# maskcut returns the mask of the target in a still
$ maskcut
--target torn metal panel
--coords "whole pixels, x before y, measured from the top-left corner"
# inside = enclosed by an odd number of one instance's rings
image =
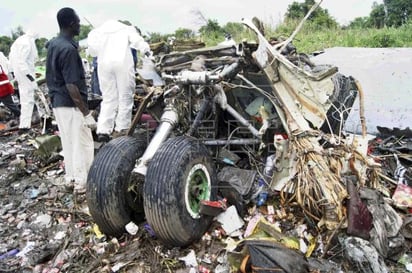
[[[334,93],[345,91],[335,87],[332,78],[336,70],[332,69],[322,70],[325,72],[318,74],[313,74],[295,65],[273,47],[269,43],[265,38],[250,21],[244,19],[244,23],[258,34],[259,42],[258,52],[254,56],[272,85],[274,94],[280,102],[280,108],[285,117],[282,121],[290,139],[289,149],[288,153],[295,154],[297,158],[290,158],[296,166],[296,173],[288,175],[292,178],[288,183],[293,189],[292,197],[298,201],[305,213],[318,220],[320,225],[325,224],[327,228],[334,229],[338,227],[343,216],[342,203],[347,196],[346,190],[341,183],[337,172],[333,172],[317,136],[319,132],[313,131],[322,125],[327,119],[327,112],[332,106],[332,97],[340,97]],[[273,71],[278,71],[274,76]]]

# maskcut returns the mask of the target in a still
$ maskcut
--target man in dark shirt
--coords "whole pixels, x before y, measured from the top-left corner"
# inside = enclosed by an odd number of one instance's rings
[[[80,19],[74,10],[66,7],[58,11],[57,18],[60,30],[60,34],[49,42],[47,48],[46,79],[52,106],[60,134],[64,156],[66,177],[65,178],[66,182],[74,182],[74,190],[80,192],[84,192],[86,184],[88,171],[94,158],[94,145],[91,130],[96,128],[96,122],[91,111],[89,111],[87,104],[87,91],[84,71],[81,58],[78,52],[78,45],[72,38],[80,33]]]

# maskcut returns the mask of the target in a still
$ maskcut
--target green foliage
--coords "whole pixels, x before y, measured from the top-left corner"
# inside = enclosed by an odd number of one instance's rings
[[[379,28],[383,28],[385,25],[385,17],[386,15],[385,11],[385,7],[383,4],[379,4],[379,5],[375,2],[374,2],[372,7],[372,11],[370,13],[369,22],[369,26],[372,27]]]
[[[90,25],[80,25],[80,32],[78,36],[77,37],[78,40],[82,40],[86,38],[87,38],[87,37],[89,33],[92,29],[93,27]]]
[[[286,21],[290,20],[294,21],[295,20],[299,20],[305,17],[305,16],[311,8],[311,7],[315,5],[315,0],[306,0],[302,3],[294,2],[288,6],[287,11],[285,15]],[[339,25],[334,18],[330,16],[328,10],[319,7],[312,12],[308,19],[310,21],[314,22],[316,25],[322,27],[335,28]]]
[[[153,33],[148,33],[149,39],[149,43],[159,43],[157,42],[167,41],[167,38],[173,35],[163,34],[162,34],[158,32],[151,32]]]
[[[199,30],[200,33],[205,34],[217,32],[221,32],[223,31],[219,24],[216,20],[209,19],[206,25],[202,26]]]
[[[374,1],[369,17],[357,18],[351,22],[349,26],[350,28],[369,27],[375,28],[394,27],[399,27],[403,25],[408,23],[408,21],[412,19],[412,0],[384,0],[384,4],[378,4]]]
[[[179,40],[186,40],[193,39],[195,36],[195,32],[193,30],[185,28],[178,28],[180,29],[176,30],[174,36]]]
[[[406,24],[399,28],[387,27],[379,29],[373,28],[345,28],[331,29],[325,28],[321,29],[312,22],[307,22],[298,34],[293,42],[299,52],[310,53],[314,51],[332,47],[412,47],[412,20],[410,24]],[[295,21],[282,24],[275,29],[268,29],[268,37],[277,37],[282,36],[285,38],[292,33],[298,22]]]
[[[231,22],[229,22],[222,28],[225,33],[229,33],[233,35],[233,34],[238,33],[242,33],[240,32],[244,31],[244,27],[243,24],[239,23]]]
[[[200,37],[203,42],[208,46],[214,46],[225,40],[225,33],[231,34],[233,40],[239,43],[240,42],[245,39],[250,40],[254,38],[254,36],[243,24],[236,22],[227,22],[222,28],[216,21],[212,20],[208,20],[208,24],[200,28],[199,33],[200,31]]]
[[[12,42],[13,42],[11,38],[7,36],[0,36],[0,52],[1,50],[4,54],[4,55],[8,56]]]
[[[305,12],[306,5],[297,2],[293,2],[293,3],[289,5],[286,13],[285,16],[287,20],[296,20],[304,17],[305,15],[309,9],[308,8]]]
[[[224,33],[225,33],[223,29],[218,23],[216,20],[213,20],[209,19],[207,24],[201,27],[199,30],[200,31],[202,40],[206,43],[206,46],[210,46],[215,45],[224,40]]]
[[[25,33],[22,27],[18,26],[17,28],[12,30],[11,33],[11,37],[7,36],[0,36],[0,51],[1,51],[7,56],[9,55],[10,49],[11,46],[16,39]],[[45,38],[40,38],[35,40],[35,42],[38,52],[40,58],[44,57],[46,53],[45,44],[49,41]]]
[[[335,19],[329,14],[328,10],[318,7],[311,15],[308,20],[295,38],[294,43],[298,51],[308,53],[330,47],[340,46],[353,47],[412,47],[412,0],[384,0],[383,4],[374,3],[371,8],[370,16],[356,18],[346,27],[339,27]],[[183,28],[177,29],[174,34],[148,33],[150,43],[166,42],[168,38],[173,35],[179,40],[196,40],[201,39],[208,46],[213,46],[223,41],[225,33],[230,33],[235,41],[239,43],[243,40],[256,41],[254,34],[240,23],[230,22],[221,27],[216,20],[208,19],[206,24],[199,29],[200,35],[189,29]],[[265,36],[269,38],[273,37],[286,39],[295,29],[301,20],[315,3],[315,0],[306,0],[302,2],[294,2],[290,4],[285,15],[285,21],[275,28],[265,25]],[[13,41],[24,33],[23,28],[19,26],[11,32],[11,36],[0,36],[0,49],[5,55],[9,55],[9,50]],[[36,42],[40,57],[44,57],[46,52],[44,46],[47,41],[47,38],[40,38]],[[81,25],[78,40],[84,39],[92,29],[92,25]],[[126,21],[122,22],[131,23]]]
[[[358,17],[351,21],[348,27],[351,28],[355,28],[359,29],[362,28],[366,28],[371,27],[370,18],[371,17]]]
[[[225,25],[224,25],[222,29],[224,33],[229,33],[235,41],[239,42],[244,38],[247,36],[246,28],[245,28],[243,24],[239,23],[231,22],[229,22]],[[220,38],[222,38],[221,42],[224,38],[224,35]]]
[[[386,25],[389,26],[398,27],[408,22],[408,20],[412,18],[412,1],[410,0],[384,0],[384,4],[386,9],[387,14],[386,21]]]
[[[370,37],[370,47],[390,47],[394,45],[398,44],[398,42],[397,37],[396,37],[394,32],[391,32],[386,29],[385,30],[381,32],[375,33]]]
[[[42,58],[46,56],[47,54],[47,49],[45,47],[46,42],[47,44],[48,39],[44,38],[40,38],[35,41],[39,56],[39,58]]]

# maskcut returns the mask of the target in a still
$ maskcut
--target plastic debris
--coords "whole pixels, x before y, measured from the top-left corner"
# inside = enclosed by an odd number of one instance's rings
[[[404,268],[410,272],[412,272],[412,255],[409,253],[405,253],[399,258],[398,262],[406,267]]]
[[[259,178],[258,181],[258,193],[259,191],[257,198],[256,205],[259,207],[265,204],[267,200],[268,196],[267,187],[265,181],[261,178]]]
[[[129,263],[125,262],[120,262],[118,264],[117,262],[114,266],[113,265],[111,269],[113,272],[117,272],[121,269],[126,265]]]
[[[400,233],[401,228],[403,223],[402,219],[394,209],[388,204],[384,201],[383,197],[379,192],[369,189],[363,189],[360,191],[360,195],[366,202],[369,210],[373,216],[373,227],[370,232],[370,242],[377,250],[382,256],[386,258],[394,252],[391,249],[390,238],[397,237]]]
[[[299,157],[290,147],[298,134],[289,139],[288,134],[264,125],[259,131],[268,143],[273,136],[273,145],[261,154],[248,151],[249,156],[243,157],[244,150],[240,152],[228,144],[215,148],[220,151],[213,158],[216,162],[218,174],[218,200],[227,199],[227,204],[220,201],[204,201],[200,203],[200,214],[215,216],[216,221],[203,235],[202,239],[189,246],[174,248],[157,244],[156,235],[148,223],[131,222],[124,226],[127,233],[108,241],[85,209],[86,203],[54,182],[65,174],[63,154],[53,157],[59,149],[56,135],[32,139],[36,132],[19,136],[4,137],[0,143],[0,201],[0,231],[4,239],[0,244],[0,268],[13,272],[19,272],[27,267],[38,273],[67,272],[194,272],[208,272],[227,273],[238,267],[237,263],[244,260],[247,253],[249,262],[259,266],[263,259],[264,265],[279,272],[305,272],[306,268],[305,256],[310,258],[310,268],[315,272],[343,272],[342,268],[351,272],[384,272],[384,258],[398,262],[397,266],[412,272],[411,254],[405,251],[409,245],[412,233],[409,207],[412,163],[410,156],[412,150],[410,130],[385,131],[385,139],[376,138],[376,147],[367,146],[366,139],[344,134],[329,136],[324,132],[319,135],[311,131],[305,131],[302,135],[314,133],[315,142],[325,143],[322,147],[314,146],[314,159],[306,160],[307,165],[300,165],[310,170],[318,166],[317,153],[334,163],[330,170],[339,174],[352,171],[345,166],[349,157],[336,149],[341,141],[353,139],[354,149],[362,148],[362,156],[375,151],[373,159],[365,160],[367,166],[383,166],[384,175],[371,168],[366,170],[364,164],[354,164],[353,174],[360,175],[353,191],[360,191],[360,198],[367,203],[367,209],[372,212],[373,222],[369,242],[352,237],[337,241],[335,235],[348,236],[339,229],[347,229],[348,233],[367,238],[364,234],[351,231],[352,219],[369,222],[367,211],[358,206],[355,214],[343,206],[343,215],[348,217],[349,226],[344,222],[331,237],[312,219],[313,207],[307,206],[304,211],[293,202],[283,203],[282,193],[293,193],[293,187],[283,187],[286,182],[296,177],[305,178],[291,158],[298,159],[313,152],[310,146],[299,150]],[[276,125],[270,101],[263,97],[259,97],[242,110],[253,112],[253,117],[263,118],[256,115],[259,107],[265,111],[263,121]],[[268,239],[271,243],[250,245],[239,253],[244,237],[260,241]],[[268,188],[258,189],[266,185],[283,192],[268,201],[267,196]],[[381,177],[385,183],[377,185],[366,179],[365,172],[370,171],[373,177]],[[153,117],[143,114],[141,120],[145,120],[147,127],[156,128],[156,122]],[[317,93],[323,100],[331,100],[336,94],[329,96],[322,92],[323,85]],[[358,198],[351,194],[349,199],[339,200],[338,204],[348,204]],[[322,179],[329,170],[323,168],[315,178]],[[247,93],[241,94],[242,99],[255,91],[252,86]],[[335,114],[342,114],[351,108],[347,105]],[[208,51],[208,59],[214,61],[213,51]],[[315,206],[325,199],[313,198]],[[334,92],[347,82],[339,81]],[[235,133],[231,139],[235,144],[238,139]],[[226,255],[236,259],[218,259]],[[369,187],[369,195],[364,193],[364,187]],[[394,211],[393,204],[402,209]],[[211,207],[217,210],[207,212]],[[139,227],[145,230],[139,233]],[[261,124],[262,119],[255,119]],[[263,194],[256,199],[259,192]],[[344,185],[343,179],[338,182]]]
[[[31,241],[27,242],[26,246],[18,253],[17,254],[16,256],[19,257],[23,257],[28,253],[33,250],[35,246],[35,242],[29,242]]]
[[[254,231],[257,225],[257,224],[263,216],[260,214],[255,214],[249,221],[244,233],[244,237],[248,237],[253,234]]]
[[[367,241],[357,237],[348,237],[343,239],[343,243],[345,255],[351,264],[359,271],[356,272],[373,273],[385,273],[389,272],[385,264],[383,259],[376,250],[372,244]]]
[[[232,186],[241,196],[246,197],[250,194],[254,183],[256,179],[257,172],[253,170],[249,170],[237,168],[238,167],[224,166],[218,174],[218,180],[221,182],[226,182]]]
[[[216,216],[227,209],[227,202],[225,198],[224,199],[217,201],[201,200],[200,205],[199,213],[206,215],[212,216]]]
[[[97,239],[100,240],[105,238],[105,236],[100,230],[97,224],[93,224],[92,228],[95,234]]]
[[[395,191],[392,197],[393,200],[395,205],[400,208],[412,208],[412,187],[409,186],[404,184],[399,183],[397,186]]]
[[[144,229],[148,232],[151,237],[156,237],[156,234],[155,233],[148,223],[145,223],[144,225]]]
[[[138,229],[138,226],[132,221],[127,224],[126,224],[125,228],[128,233],[132,235],[136,235],[138,231],[139,227]]]
[[[236,206],[231,206],[227,208],[227,210],[217,216],[216,219],[218,222],[222,224],[222,228],[225,230],[226,234],[230,235],[234,232],[239,229],[244,225],[244,221],[239,216],[235,207]]]
[[[348,235],[357,236],[367,240],[371,237],[369,233],[372,228],[372,224],[373,218],[365,203],[360,199],[359,194],[353,182],[349,180],[346,181],[347,186],[347,190],[349,195],[349,199],[347,203],[348,224],[347,231]]]
[[[279,243],[269,240],[246,240],[245,243],[247,247],[250,254],[250,259],[252,267],[261,270],[257,272],[274,272],[297,273],[309,273],[309,264],[304,256],[299,252],[288,248]]]
[[[197,267],[198,265],[196,254],[194,250],[192,249],[186,256],[182,257],[179,258],[179,260],[183,261],[187,267]]]
[[[8,251],[7,252],[2,254],[1,256],[0,254],[0,260],[12,257],[19,253],[19,250],[17,249],[13,249]]]
[[[39,225],[40,227],[44,227],[46,228],[51,226],[52,224],[52,219],[50,215],[46,214],[40,214],[33,223]]]

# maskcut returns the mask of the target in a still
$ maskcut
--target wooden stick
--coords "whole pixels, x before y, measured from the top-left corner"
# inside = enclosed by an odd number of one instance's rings
[[[150,99],[154,93],[154,90],[152,90],[148,92],[148,93],[143,99],[143,100],[140,104],[138,109],[135,115],[131,125],[128,130],[127,134],[128,136],[132,136],[136,127],[136,126],[140,119],[142,115],[144,110]],[[146,89],[145,85],[143,88]]]

